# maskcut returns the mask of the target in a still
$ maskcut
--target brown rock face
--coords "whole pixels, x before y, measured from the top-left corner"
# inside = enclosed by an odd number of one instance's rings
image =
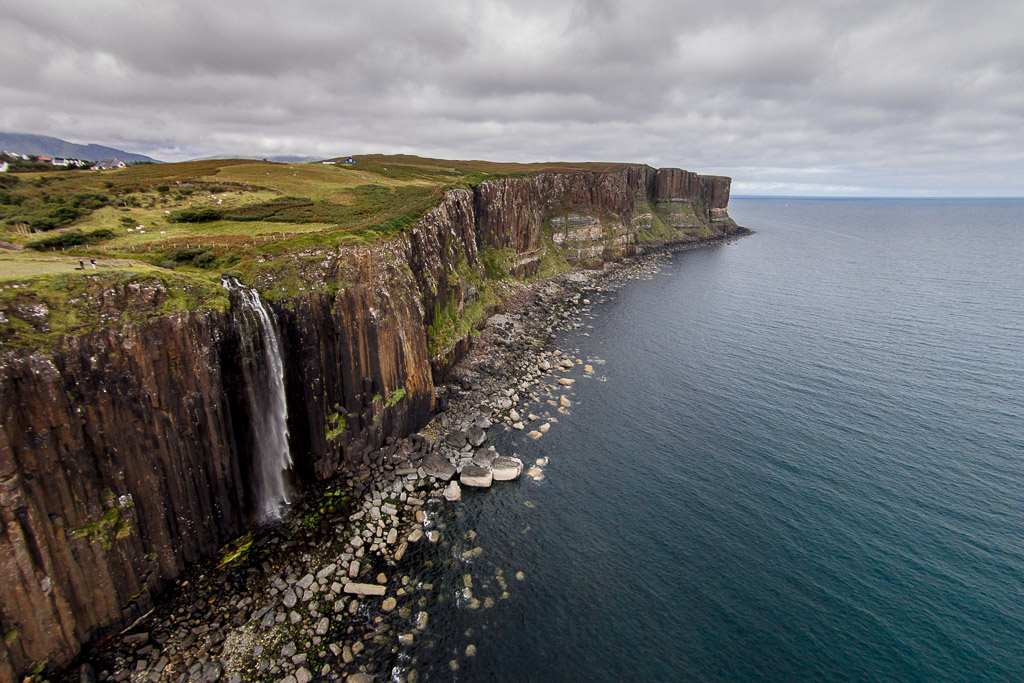
[[[334,296],[319,294],[292,301],[281,307],[289,412],[293,456],[300,455],[295,464],[305,480],[330,478],[348,467],[371,464],[368,455],[390,436],[404,436],[426,423],[433,407],[434,393],[420,293],[405,264],[408,258],[408,240],[390,242],[390,257],[376,250],[344,254],[342,258],[357,262],[362,272],[361,284],[350,286]],[[340,435],[328,439],[331,416],[341,416],[346,427]],[[390,406],[385,406],[401,392],[405,393]]]
[[[448,192],[441,204],[428,212],[409,236],[408,253],[408,263],[418,286],[423,305],[426,326],[433,322],[436,311],[442,308],[451,299],[461,301],[466,297],[457,278],[450,278],[449,264],[465,263],[481,273],[481,267],[477,258],[477,233],[474,191],[459,189]]]
[[[148,324],[69,339],[51,358],[27,354],[7,355],[0,369],[0,514],[3,522],[0,549],[3,602],[0,612],[6,643],[0,657],[0,671],[19,672],[47,658],[62,662],[74,654],[96,627],[148,609],[151,591],[164,579],[176,576],[185,565],[209,555],[244,527],[245,488],[238,457],[221,354],[226,319],[212,312],[161,318]]]
[[[474,189],[474,206],[476,213],[476,237],[480,248],[512,249],[517,254],[533,253],[540,247],[542,238],[541,225],[541,205],[542,199],[536,178],[512,178],[485,181]]]
[[[711,208],[723,209],[728,207],[731,179],[724,176],[703,176],[679,169],[657,169],[655,174],[653,196],[654,200],[680,200],[698,203]]]
[[[247,414],[237,328],[230,313],[207,311],[154,319],[147,323],[65,339],[52,354],[0,351],[0,628],[0,683],[7,683],[39,662],[66,663],[99,631],[146,611],[163,583],[177,576],[186,565],[211,555],[246,527],[251,517],[251,423],[264,417]],[[409,232],[372,247],[347,247],[318,254],[303,275],[328,286],[308,295],[274,303],[284,358],[290,441],[296,487],[374,462],[377,448],[426,424],[435,405],[427,331],[438,311],[462,308],[473,297],[464,275],[483,275],[478,249],[510,249],[517,274],[531,273],[548,248],[578,262],[597,262],[636,252],[639,234],[652,226],[652,212],[661,211],[683,241],[699,239],[685,230],[700,228],[712,238],[736,229],[727,216],[730,179],[632,164],[611,172],[574,171],[484,181],[472,190],[453,190]],[[446,363],[467,351],[468,339],[455,344]]]

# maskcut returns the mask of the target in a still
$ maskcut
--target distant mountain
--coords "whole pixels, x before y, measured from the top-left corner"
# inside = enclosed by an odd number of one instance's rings
[[[95,161],[102,159],[116,158],[126,162],[160,162],[147,156],[97,144],[80,145],[52,137],[28,134],[6,133],[0,132],[0,150],[19,154],[73,158]]]

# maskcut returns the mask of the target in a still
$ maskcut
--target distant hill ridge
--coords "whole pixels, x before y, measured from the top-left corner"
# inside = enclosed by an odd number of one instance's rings
[[[151,157],[97,144],[80,145],[49,136],[0,132],[0,151],[7,151],[20,154],[56,157],[75,158],[94,161],[113,158],[119,159],[125,162],[160,162]]]

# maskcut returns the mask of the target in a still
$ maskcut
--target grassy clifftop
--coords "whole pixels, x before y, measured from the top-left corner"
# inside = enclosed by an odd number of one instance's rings
[[[274,295],[301,290],[303,263],[312,254],[346,244],[371,244],[410,228],[453,187],[474,185],[489,177],[532,175],[544,171],[614,171],[623,165],[600,163],[548,163],[526,164],[439,160],[400,155],[368,155],[348,164],[343,156],[328,163],[277,163],[249,160],[207,160],[170,164],[144,164],[111,171],[71,170],[0,174],[0,346],[33,346],[91,328],[88,316],[74,315],[74,302],[102,298],[118,283],[189,292],[151,306],[138,302],[122,316],[125,322],[183,307],[223,307],[218,275],[228,271],[247,283],[275,280]],[[67,315],[51,315],[44,327],[16,321],[20,312],[41,307]],[[104,317],[107,323],[117,323],[109,306]]]
[[[248,160],[209,160],[170,164],[145,164],[112,171],[66,170],[0,175],[0,346],[42,346],[64,334],[90,330],[100,318],[105,325],[190,307],[223,307],[218,274],[229,270],[248,281],[269,262],[301,257],[302,250],[378,241],[414,225],[442,196],[446,187],[471,184],[489,176],[540,171],[547,166],[441,161],[405,156],[361,156],[356,163],[276,163]],[[100,300],[126,285],[179,294],[134,302],[118,318],[112,306],[105,307],[103,316],[88,315],[86,302]]]

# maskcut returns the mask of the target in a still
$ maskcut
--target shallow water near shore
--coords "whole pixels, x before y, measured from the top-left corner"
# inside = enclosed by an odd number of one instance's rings
[[[593,376],[576,367],[568,416],[543,402],[530,410],[558,419],[539,440],[496,426],[489,442],[527,462],[549,457],[545,480],[498,483],[485,493],[466,489],[461,503],[444,507],[433,518],[443,542],[418,544],[409,558],[443,601],[429,604],[430,625],[403,653],[394,671],[447,680],[1012,680],[1024,673],[1024,381],[1024,291],[1024,200],[766,200],[736,199],[729,208],[736,221],[759,232],[733,244],[677,254],[656,273],[605,296],[580,328],[560,335],[557,345],[594,366]]]

